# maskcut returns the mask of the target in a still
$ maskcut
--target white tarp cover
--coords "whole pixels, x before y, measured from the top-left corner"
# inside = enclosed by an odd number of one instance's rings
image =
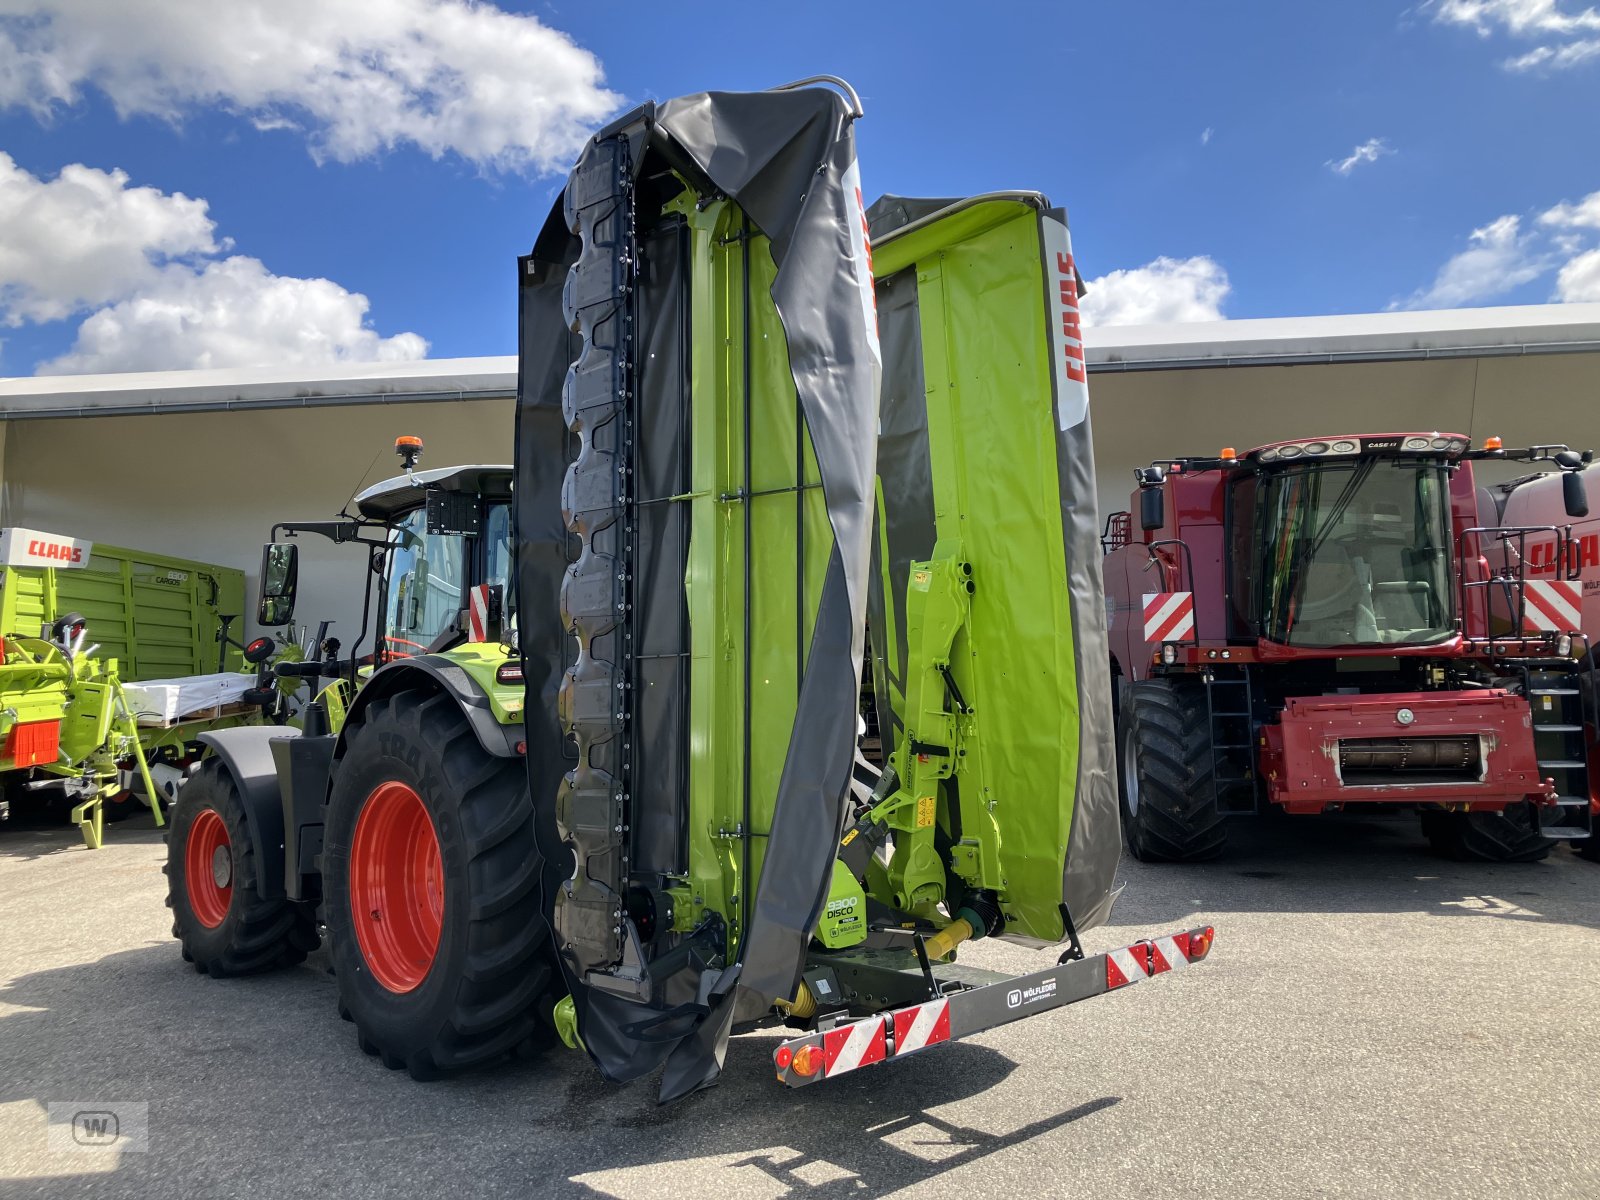
[[[124,684],[123,689],[130,709],[139,725],[160,726],[170,724],[187,715],[208,712],[222,705],[240,702],[245,692],[256,685],[254,674],[225,672],[212,674]]]

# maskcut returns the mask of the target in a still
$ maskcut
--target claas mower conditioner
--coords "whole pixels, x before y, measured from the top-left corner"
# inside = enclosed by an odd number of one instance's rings
[[[1505,447],[1494,437],[1475,449],[1459,434],[1418,431],[1304,439],[1204,457],[1173,457],[1138,470],[1132,511],[1111,515],[1105,529],[1105,574],[1112,628],[1110,669],[1118,692],[1123,822],[1129,850],[1142,859],[1210,858],[1223,849],[1229,818],[1271,810],[1300,814],[1413,807],[1433,848],[1449,857],[1531,862],[1566,840],[1594,854],[1595,783],[1593,658],[1582,635],[1583,547],[1571,524],[1589,511],[1581,469],[1589,457],[1562,446]],[[1474,466],[1502,462],[1546,464],[1556,470],[1492,489],[1475,486]]]
[[[182,803],[236,813],[204,862],[232,887],[228,913],[197,934],[176,864],[201,860],[172,847],[178,929],[196,962],[238,909],[257,958],[270,941],[326,931],[344,1014],[365,1050],[420,1077],[491,1061],[557,1035],[617,1082],[658,1072],[664,1101],[714,1082],[731,1032],[776,1027],[772,1066],[781,1083],[804,1086],[1185,967],[1210,951],[1211,929],[1180,930],[1103,955],[1084,956],[1077,935],[1106,919],[1119,850],[1082,352],[1065,215],[1033,194],[879,206],[870,235],[854,155],[855,94],[834,79],[763,92],[699,94],[637,109],[590,140],[520,271],[520,386],[513,495],[515,585],[495,682],[521,678],[521,716],[482,696],[482,671],[459,669],[448,637],[361,680],[338,732],[281,730],[269,739],[278,764],[225,735]],[[1018,979],[954,963],[960,944],[987,936],[1052,948],[1046,968]]]

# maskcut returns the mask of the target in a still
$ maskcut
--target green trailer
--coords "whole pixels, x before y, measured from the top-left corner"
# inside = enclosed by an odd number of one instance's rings
[[[136,681],[174,680],[239,671],[244,665],[241,648],[226,639],[227,625],[243,606],[243,572],[235,569],[19,527],[0,529],[0,788],[0,816],[15,802],[66,802],[90,849],[101,844],[106,813],[128,813],[142,800],[163,823],[159,797],[172,795],[202,731],[258,720],[258,710],[239,704],[213,706],[202,715],[179,713],[153,721],[123,689]]]
[[[59,617],[74,611],[85,618],[100,656],[117,660],[121,679],[131,681],[241,670],[244,664],[237,646],[225,645],[218,635],[225,618],[234,619],[244,611],[244,574],[239,569],[12,527],[0,532],[0,592],[0,632],[33,637]]]

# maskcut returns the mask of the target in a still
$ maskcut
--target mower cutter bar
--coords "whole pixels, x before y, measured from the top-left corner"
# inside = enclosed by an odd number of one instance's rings
[[[953,988],[940,996],[915,1005],[836,1025],[784,1041],[774,1050],[773,1061],[779,1082],[797,1088],[883,1061],[904,1056],[1087,999],[1179,969],[1206,958],[1215,935],[1210,926],[1137,943],[1102,954],[1063,963],[1039,972],[976,987]]]

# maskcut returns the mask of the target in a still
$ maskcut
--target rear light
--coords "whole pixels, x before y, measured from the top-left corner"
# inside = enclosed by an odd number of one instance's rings
[[[1573,641],[1571,635],[1563,634],[1557,638],[1556,643],[1557,654],[1562,657],[1569,657],[1572,651]]]
[[[524,678],[521,663],[509,662],[501,665],[497,670],[495,677],[497,684],[521,684]]]
[[[791,1063],[793,1058],[793,1052],[791,1047],[785,1045],[779,1047],[775,1053],[774,1060],[776,1067],[780,1070],[787,1070]]]
[[[823,1056],[819,1047],[807,1044],[801,1047],[793,1053],[791,1068],[795,1073],[804,1077],[810,1077],[818,1073],[823,1067]]]
[[[1204,959],[1210,951],[1214,936],[1214,928],[1208,926],[1201,930],[1191,933],[1189,940],[1188,959],[1192,962]]]
[[[1175,664],[1177,660],[1177,647],[1169,643],[1163,646],[1162,651],[1162,660],[1164,664],[1169,665]]]

